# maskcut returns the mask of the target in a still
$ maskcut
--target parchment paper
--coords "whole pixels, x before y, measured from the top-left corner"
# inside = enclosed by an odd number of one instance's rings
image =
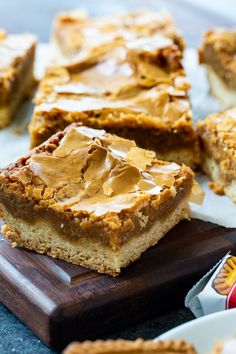
[[[6,129],[0,131],[0,167],[3,167],[10,163],[15,161],[18,157],[23,156],[29,151],[29,137],[27,127],[30,121],[33,109],[33,103],[28,101],[21,106],[11,126]],[[223,109],[218,102],[208,95],[208,85],[204,68],[198,65],[197,54],[195,50],[187,48],[184,61],[187,74],[192,85],[190,93],[194,117],[195,121],[205,118],[207,114]],[[191,217],[211,222],[228,227],[236,227],[236,206],[226,196],[217,196],[209,189],[207,183],[209,179],[205,176],[196,177],[206,195],[203,205],[199,205],[191,204]],[[39,44],[36,59],[36,78],[42,77],[45,67],[50,62],[51,56],[50,46],[46,44]]]

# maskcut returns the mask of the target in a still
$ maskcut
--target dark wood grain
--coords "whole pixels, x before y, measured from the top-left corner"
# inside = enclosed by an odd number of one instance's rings
[[[200,221],[193,220],[180,223],[156,246],[144,253],[140,260],[130,266],[117,278],[101,275],[87,269],[57,260],[22,249],[12,249],[7,241],[1,235],[0,260],[0,300],[47,344],[57,349],[61,349],[72,340],[79,339],[97,338],[112,330],[126,327],[160,313],[183,305],[184,296],[193,283],[211,267],[227,252],[236,250],[236,231]]]

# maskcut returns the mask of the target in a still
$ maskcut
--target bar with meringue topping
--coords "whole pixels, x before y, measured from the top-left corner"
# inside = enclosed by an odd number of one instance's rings
[[[5,224],[3,231],[13,246],[23,247],[93,269],[99,272],[117,276],[122,268],[139,258],[142,252],[154,245],[176,224],[189,216],[188,203],[194,182],[192,170],[184,165],[159,161],[153,151],[141,149],[132,141],[98,130],[76,124],[72,124],[30,152],[28,156],[22,158],[0,171],[0,199],[1,211]]]
[[[34,75],[33,73],[36,41],[35,37],[29,34],[8,34],[2,30],[0,30],[0,129],[8,125],[13,117],[20,103],[25,97],[30,95],[34,84]]]
[[[54,58],[54,66],[48,69],[36,97],[36,106],[30,127],[31,141],[32,147],[39,145],[54,133],[63,129],[72,122],[79,122],[90,127],[103,129],[122,137],[135,140],[139,147],[154,150],[160,159],[186,164],[193,168],[197,166],[199,159],[199,153],[197,136],[193,126],[192,117],[188,95],[189,84],[182,65],[183,41],[174,27],[170,18],[162,13],[155,13],[147,11],[142,13],[129,13],[125,15],[106,19],[92,19],[79,12],[70,12],[57,17],[54,28],[53,41],[57,48]]]

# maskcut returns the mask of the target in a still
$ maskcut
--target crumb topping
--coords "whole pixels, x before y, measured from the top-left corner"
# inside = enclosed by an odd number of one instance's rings
[[[29,194],[33,193],[35,199],[42,199],[52,207],[60,210],[85,211],[96,216],[100,216],[110,212],[118,213],[122,210],[132,208],[138,209],[148,203],[152,196],[159,196],[164,189],[169,189],[169,194],[174,197],[176,193],[175,183],[182,167],[174,163],[167,163],[158,161],[154,152],[138,148],[134,142],[129,140],[105,133],[105,131],[75,125],[69,127],[53,151],[47,150],[33,150],[25,166],[12,172],[10,176],[11,180],[21,182],[28,189]],[[29,185],[33,177],[36,181],[32,190]]]
[[[160,340],[155,342],[150,340],[145,341],[140,339],[133,341],[119,339],[117,340],[110,340],[104,341],[98,340],[93,342],[89,341],[86,341],[82,343],[77,342],[73,343],[65,350],[65,354],[112,354],[119,353],[142,354],[140,353],[149,354],[197,354],[194,348],[191,344],[187,343],[182,340],[175,340],[177,341],[169,340],[164,341]]]

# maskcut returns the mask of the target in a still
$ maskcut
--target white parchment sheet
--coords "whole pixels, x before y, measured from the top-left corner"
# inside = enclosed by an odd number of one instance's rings
[[[9,128],[0,131],[0,167],[3,167],[10,163],[15,161],[18,157],[23,156],[29,151],[29,137],[27,129],[33,110],[33,104],[30,102],[26,102],[20,108],[14,121]],[[185,66],[188,77],[192,85],[192,88],[190,93],[194,117],[194,121],[205,118],[207,114],[223,109],[217,101],[208,95],[208,86],[206,76],[204,69],[198,65],[196,50],[191,49],[187,49],[185,55]],[[208,180],[206,176],[200,176],[196,178],[206,194],[203,205],[199,205],[191,204],[191,217],[211,222],[228,227],[236,227],[236,207],[226,196],[217,196],[209,189],[207,184]],[[50,47],[45,44],[40,44],[38,48],[36,59],[36,76],[41,77],[48,62],[50,61],[51,55]]]

